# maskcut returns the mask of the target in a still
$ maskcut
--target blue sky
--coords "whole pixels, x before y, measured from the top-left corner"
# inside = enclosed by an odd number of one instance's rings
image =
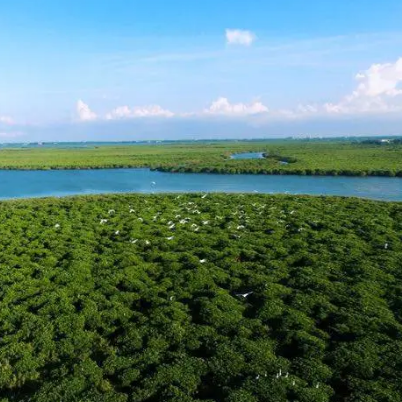
[[[402,2],[398,0],[355,0],[351,1],[285,0],[281,1],[255,0],[152,1],[104,0],[0,0],[0,141],[117,139],[142,139],[148,136],[178,138],[183,136],[230,137],[275,136],[313,132],[317,135],[401,134],[402,108]]]

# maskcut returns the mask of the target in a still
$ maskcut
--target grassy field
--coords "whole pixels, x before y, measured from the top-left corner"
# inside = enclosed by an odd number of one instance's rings
[[[0,401],[5,402],[96,402],[212,401],[227,402],[290,401],[313,402],[402,402],[402,204],[337,198],[248,195],[195,195],[123,195],[0,202]]]
[[[85,149],[63,149],[57,148],[29,149],[0,149],[0,169],[56,169],[65,168],[74,169],[128,167],[148,167],[164,171],[231,173],[330,175],[369,175],[402,176],[402,144],[387,144],[381,145],[352,142],[304,141],[273,141],[269,142],[242,142],[186,143],[151,145],[121,146],[103,146]],[[233,153],[246,152],[249,151],[266,151],[267,157],[262,160],[232,160],[228,157]],[[287,166],[279,162],[284,160],[290,162]]]

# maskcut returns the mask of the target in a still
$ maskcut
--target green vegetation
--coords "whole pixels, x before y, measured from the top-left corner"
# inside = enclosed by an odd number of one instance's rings
[[[1,202],[0,208],[0,402],[92,401],[127,402],[145,401],[312,402],[402,402],[402,204],[353,199],[250,195],[195,195],[152,196],[120,195]],[[130,153],[139,148],[121,148]]]
[[[124,146],[103,146],[85,149],[65,149],[55,148],[31,149],[0,149],[0,169],[52,169],[69,168],[73,169],[129,167],[148,167],[162,171],[183,172],[192,172],[274,174],[325,175],[350,175],[397,176],[402,177],[402,144],[398,142],[380,144],[376,142],[304,141],[289,141],[241,142],[184,143],[169,144]],[[266,158],[261,160],[230,160],[230,154],[249,151],[266,152]],[[284,161],[291,162],[285,165],[280,162]]]

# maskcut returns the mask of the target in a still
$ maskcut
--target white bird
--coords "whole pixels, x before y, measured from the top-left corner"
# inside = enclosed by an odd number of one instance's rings
[[[294,379],[292,382],[293,387],[294,386],[295,386],[296,383]]]
[[[206,262],[208,260],[204,259],[201,259],[199,262],[202,264]]]
[[[250,292],[242,294],[238,294],[236,295],[244,298],[246,298],[250,295],[254,293],[253,291]],[[280,376],[281,374],[281,369],[280,371]]]
[[[192,228],[196,228],[197,226],[197,225],[193,223],[191,226]]]
[[[237,230],[243,229],[246,227],[243,225],[239,225],[238,227],[237,225]]]
[[[169,226],[170,231],[171,230],[175,228],[175,224],[173,224]]]
[[[114,214],[115,212],[115,210],[114,209],[110,209],[108,212],[109,216],[110,214]]]
[[[148,245],[150,245],[150,241],[146,240],[145,239],[145,244]]]
[[[288,378],[289,377],[289,373],[286,373],[285,378]]]
[[[279,376],[282,376],[282,371],[283,370],[279,369]]]
[[[174,238],[174,236],[169,236],[171,237],[167,237],[167,240],[173,240]]]
[[[143,222],[143,217],[142,219],[141,217],[137,219],[138,221]]]
[[[100,222],[100,224],[104,224],[108,222],[108,220],[106,219],[101,219]]]
[[[54,227],[56,228],[60,228],[60,224],[57,223],[57,225],[56,223]]]
[[[119,235],[120,231],[118,229],[116,232],[115,230],[115,235]]]
[[[320,384],[318,382],[315,387],[317,390],[319,388]]]
[[[388,249],[388,245],[389,247],[388,243],[385,243],[384,248],[384,249]]]
[[[207,196],[207,194],[205,194],[200,198],[205,199]]]
[[[169,300],[172,301],[174,298],[174,296],[170,296]]]
[[[136,244],[138,241],[138,239],[132,239],[131,242],[131,244]]]
[[[256,378],[256,380],[259,380],[260,379],[260,375],[257,375]]]
[[[185,219],[181,219],[180,222],[180,224],[186,224],[187,222],[187,220]]]
[[[130,213],[135,213],[135,210],[134,209],[130,209],[129,212]]]
[[[156,182],[154,181],[151,182],[152,185],[156,185]]]
[[[205,225],[208,225],[209,223],[209,221],[207,220],[202,222],[204,226]]]

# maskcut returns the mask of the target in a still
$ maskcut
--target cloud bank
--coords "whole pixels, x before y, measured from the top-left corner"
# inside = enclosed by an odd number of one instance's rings
[[[149,106],[141,107],[137,107],[131,108],[127,106],[120,106],[105,115],[107,120],[129,119],[131,118],[154,117],[165,117],[167,118],[175,116],[171,111],[164,109],[158,105],[151,105]]]
[[[210,105],[210,107],[204,110],[204,114],[209,115],[215,115],[238,116],[244,116],[257,114],[264,113],[268,113],[269,109],[265,105],[258,101],[256,101],[250,104],[239,103],[235,104],[230,103],[228,99],[224,97],[220,97]]]
[[[124,106],[119,106],[103,115],[93,112],[89,106],[80,99],[77,103],[76,108],[78,120],[83,122],[109,120],[150,119],[177,118],[175,119],[205,118],[216,116],[221,116],[227,118],[241,118],[253,121],[259,124],[272,120],[290,120],[308,118],[315,118],[358,115],[373,115],[402,112],[402,57],[393,63],[374,64],[364,71],[360,72],[355,76],[356,86],[352,93],[345,96],[337,102],[329,102],[321,104],[301,104],[289,109],[272,109],[259,100],[248,103],[241,102],[233,103],[226,97],[222,96],[215,100],[205,109],[189,113],[173,112],[158,105],[138,106],[134,107]]]
[[[5,125],[12,125],[14,124],[14,120],[11,117],[7,116],[0,116],[0,123],[4,124]]]

